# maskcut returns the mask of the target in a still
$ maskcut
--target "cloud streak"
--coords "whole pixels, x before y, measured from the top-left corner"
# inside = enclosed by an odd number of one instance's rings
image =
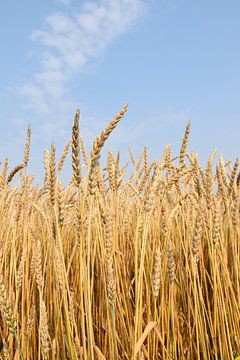
[[[43,114],[51,112],[56,105],[61,104],[62,109],[67,108],[71,102],[63,100],[70,94],[69,86],[73,77],[87,64],[90,59],[96,58],[116,39],[127,31],[136,21],[142,14],[144,7],[144,0],[97,0],[93,1],[87,0],[81,6],[78,11],[71,15],[63,12],[57,12],[50,15],[46,18],[42,28],[34,31],[31,38],[40,47],[41,51],[39,69],[32,77],[29,81],[18,87],[18,91],[27,99],[28,105]],[[68,5],[71,2],[64,0],[60,1]]]

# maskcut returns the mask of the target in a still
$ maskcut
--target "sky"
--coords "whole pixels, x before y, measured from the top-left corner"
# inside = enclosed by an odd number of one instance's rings
[[[110,147],[115,154],[121,149],[122,165],[129,157],[127,147],[131,146],[137,159],[146,144],[151,159],[160,160],[165,144],[171,144],[174,154],[178,153],[187,120],[191,121],[191,135],[188,149],[199,154],[200,162],[204,163],[212,151],[217,148],[218,154],[234,161],[239,155],[240,109],[240,24],[239,20],[240,2],[236,0],[88,0],[44,0],[40,1],[20,0],[7,0],[0,3],[0,154],[1,162],[7,156],[12,167],[22,160],[28,123],[32,128],[32,138],[30,170],[41,174],[43,170],[43,153],[45,148],[50,148],[52,141],[56,142],[58,158],[71,135],[72,125],[75,111],[79,106],[81,113],[80,130],[90,152],[94,138],[127,102],[130,109],[107,141],[103,154]],[[70,166],[66,165],[66,172],[70,174]]]

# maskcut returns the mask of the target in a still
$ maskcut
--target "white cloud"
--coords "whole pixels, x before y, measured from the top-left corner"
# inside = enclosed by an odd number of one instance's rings
[[[42,58],[42,62],[43,68],[50,69],[60,69],[62,65],[61,59],[60,59],[52,54],[48,52],[43,52]]]
[[[65,81],[64,74],[59,70],[50,69],[43,72],[41,72],[37,73],[34,77],[35,78],[35,82],[41,85],[42,89],[43,89],[45,94],[49,96],[53,99],[57,99],[61,98],[64,94],[64,79]]]
[[[56,0],[56,2],[61,3],[65,5],[70,5],[72,1],[70,0]]]
[[[43,113],[48,113],[49,111],[49,107],[45,97],[45,95],[43,91],[38,85],[34,84],[34,82],[29,82],[17,88],[21,94],[25,96],[29,99],[29,103],[38,111],[42,112]]]
[[[73,15],[69,15],[62,12],[57,12],[48,16],[43,27],[32,34],[32,39],[40,46],[41,52],[41,61],[39,69],[28,82],[18,87],[21,94],[27,97],[29,104],[36,110],[45,113],[50,111],[65,99],[72,79],[87,63],[90,59],[98,57],[102,52],[106,48],[118,37],[125,33],[129,28],[140,16],[144,7],[145,0],[96,0],[94,1],[86,0],[80,7],[79,11],[74,11]],[[70,0],[57,0],[66,4],[70,4]]]

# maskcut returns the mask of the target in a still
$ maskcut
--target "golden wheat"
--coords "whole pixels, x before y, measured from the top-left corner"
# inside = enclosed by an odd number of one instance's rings
[[[118,360],[157,359],[161,360],[176,359],[189,360],[232,359],[240,353],[240,276],[240,180],[238,159],[234,162],[226,161],[221,155],[214,168],[215,151],[210,155],[206,169],[201,164],[198,154],[187,151],[190,129],[190,122],[186,127],[180,150],[175,157],[174,149],[167,145],[158,160],[150,161],[149,151],[146,145],[139,157],[134,156],[129,146],[129,162],[124,162],[119,150],[108,150],[106,164],[101,158],[101,152],[109,136],[128,110],[126,105],[95,139],[89,158],[83,137],[79,135],[79,109],[75,114],[71,140],[73,173],[69,184],[63,181],[62,174],[70,145],[68,141],[56,166],[56,145],[52,143],[50,151],[44,150],[44,181],[38,183],[27,167],[30,154],[31,128],[28,128],[23,162],[8,173],[8,159],[1,164],[0,186],[0,358],[9,359],[109,359]]]

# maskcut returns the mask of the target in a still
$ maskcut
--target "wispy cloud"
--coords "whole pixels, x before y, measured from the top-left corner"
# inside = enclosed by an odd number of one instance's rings
[[[67,108],[71,102],[62,100],[68,98],[69,90],[69,86],[73,77],[87,64],[90,59],[98,57],[114,40],[126,32],[129,28],[140,16],[144,8],[145,0],[97,0],[93,1],[87,0],[80,6],[79,11],[75,11],[72,15],[62,12],[57,12],[50,15],[46,18],[42,28],[33,32],[32,39],[41,48],[40,62],[38,71],[25,83],[18,87],[19,92],[26,97],[28,105],[35,109],[37,112],[48,113],[60,103],[62,108]],[[67,5],[70,5],[70,0],[58,0]]]
[[[57,0],[55,1],[63,4],[66,5],[71,5],[69,4],[73,1],[69,0]]]

